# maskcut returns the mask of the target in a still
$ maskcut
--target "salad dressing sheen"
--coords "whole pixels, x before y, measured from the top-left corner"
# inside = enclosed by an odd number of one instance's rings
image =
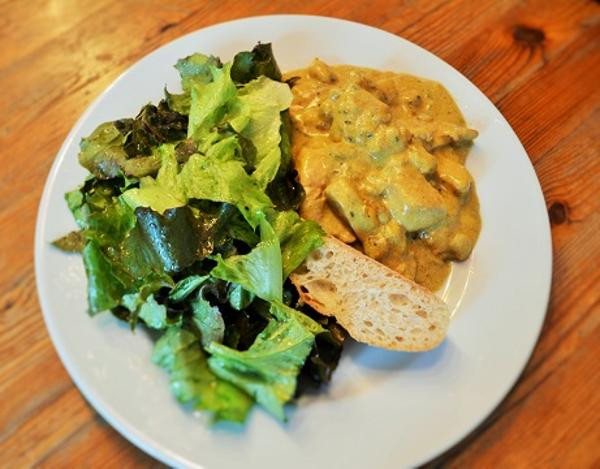
[[[302,216],[319,222],[328,233],[363,250],[366,254],[432,290],[440,288],[449,273],[451,260],[465,260],[470,254],[478,237],[481,224],[475,185],[464,164],[472,141],[478,133],[466,126],[462,114],[445,88],[438,83],[409,75],[385,72],[345,65],[330,66],[317,59],[308,68],[288,73],[294,97],[290,112],[294,126],[293,153],[300,180],[307,194],[301,209]]]

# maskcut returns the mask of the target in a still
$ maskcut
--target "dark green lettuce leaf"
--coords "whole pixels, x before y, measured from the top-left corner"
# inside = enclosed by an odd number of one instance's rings
[[[186,163],[191,155],[198,152],[198,148],[196,144],[190,139],[186,139],[179,142],[175,147],[175,155],[177,163]]]
[[[169,280],[165,275],[161,266],[151,252],[146,252],[143,245],[135,238],[135,216],[132,210],[115,195],[118,191],[118,183],[111,181],[89,180],[80,188],[65,195],[69,206],[72,211],[86,241],[83,251],[83,259],[88,279],[88,296],[90,312],[95,313],[119,306],[122,295],[138,290],[145,284],[151,284],[158,289],[161,284],[168,284]]]
[[[152,247],[167,273],[179,272],[188,267],[196,261],[211,253],[214,247],[213,240],[206,228],[206,220],[196,217],[189,207],[179,207],[166,210],[162,215],[148,208],[138,207],[135,211],[139,228],[147,244]]]
[[[153,148],[163,143],[175,142],[183,139],[187,136],[188,117],[172,110],[168,107],[167,102],[162,100],[157,107],[149,103],[143,107],[131,124],[131,126],[128,130],[123,147],[129,158],[152,155]]]
[[[289,210],[298,210],[303,201],[305,196],[305,192],[298,180],[297,172],[294,170],[291,171],[281,176],[277,176],[274,180],[270,182],[266,188],[265,192],[273,202],[275,208],[282,211]]]
[[[322,316],[308,306],[304,305],[300,310],[305,314],[307,314],[321,325],[326,330],[316,335],[314,345],[298,376],[298,385],[296,391],[296,397],[309,390],[314,390],[327,383],[331,380],[332,374],[337,367],[343,350],[343,345],[348,336],[347,332],[336,322],[335,318]]]
[[[281,138],[280,146],[281,150],[281,160],[278,172],[275,178],[266,186],[266,193],[271,199],[278,210],[298,210],[305,196],[304,190],[298,180],[298,175],[292,164],[291,135],[292,137],[292,125],[288,110],[281,112],[281,126],[280,130]]]
[[[271,43],[260,44],[259,42],[250,52],[246,51],[238,53],[234,58],[231,73],[232,79],[239,84],[244,84],[263,75],[273,80],[280,81],[282,76],[272,51]]]
[[[160,165],[160,160],[155,154],[133,158],[129,158],[123,146],[127,138],[127,130],[122,127],[118,128],[116,122],[107,122],[97,127],[90,136],[83,138],[80,144],[79,163],[99,179],[110,179],[124,175],[138,177],[156,173]]]
[[[160,156],[154,152],[155,147],[163,143],[180,141],[186,137],[188,124],[188,117],[170,109],[165,101],[161,101],[157,107],[151,104],[145,105],[135,119],[127,119],[101,124],[87,137],[82,139],[80,144],[79,163],[99,179],[109,179],[121,176],[143,177],[157,172],[161,164]]]
[[[266,311],[260,311],[264,306],[267,313],[268,313],[268,304],[262,305],[257,304],[263,300],[256,300],[251,306],[239,311],[225,306],[220,306],[225,324],[225,333],[223,343],[227,346],[234,349],[243,351],[248,349],[254,342],[256,338],[265,328],[269,321],[268,314],[264,314]]]
[[[114,196],[113,189],[106,186],[98,185],[85,195],[85,204],[81,211],[82,216],[81,220],[84,221],[84,236],[89,239],[93,238],[102,246],[113,246],[119,243],[133,227],[135,224],[135,217],[131,209],[118,198]]]
[[[291,143],[293,127],[288,108],[280,113],[281,122],[280,131],[280,138],[281,160],[278,176],[287,175],[292,169],[292,141]]]
[[[243,422],[253,404],[252,399],[244,392],[233,385],[219,378],[208,368],[206,358],[202,350],[199,339],[191,332],[176,326],[167,329],[165,333],[155,344],[152,361],[169,372],[172,392],[180,402],[190,404],[197,408],[213,412],[215,420],[228,420],[236,422]]]
[[[90,180],[81,188],[67,194],[67,200],[70,207],[86,241],[86,245],[83,251],[83,258],[88,278],[88,295],[91,313],[95,313],[121,305],[121,297],[128,293],[135,293],[144,289],[146,295],[163,286],[172,284],[172,280],[165,272],[165,267],[157,250],[137,223],[137,219],[132,209],[118,197],[119,185],[116,181]]]
[[[260,241],[260,237],[255,232],[251,225],[249,225],[243,217],[240,212],[236,212],[229,220],[226,227],[228,235],[233,239],[241,241],[251,248],[255,246]]]

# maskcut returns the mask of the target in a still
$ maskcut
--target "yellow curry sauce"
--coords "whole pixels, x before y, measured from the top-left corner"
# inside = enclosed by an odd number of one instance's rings
[[[307,196],[301,208],[302,217],[318,221],[328,233],[363,250],[366,254],[432,290],[440,288],[449,273],[451,260],[465,260],[470,254],[480,232],[479,205],[473,180],[464,165],[471,143],[478,133],[466,127],[462,114],[445,88],[439,83],[412,76],[345,65],[331,67],[317,59],[308,68],[288,73],[285,79],[291,79],[294,98],[290,111],[294,126],[293,145],[294,161]]]

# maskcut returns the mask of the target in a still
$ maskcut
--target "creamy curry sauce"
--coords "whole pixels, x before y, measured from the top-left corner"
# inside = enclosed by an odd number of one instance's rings
[[[480,232],[479,205],[473,180],[464,165],[469,148],[477,132],[466,127],[462,114],[445,88],[439,83],[408,75],[343,65],[330,66],[316,59],[308,68],[288,73],[285,79],[291,79],[294,98],[290,111],[294,126],[293,145],[294,161],[307,196],[301,208],[302,217],[318,221],[328,233],[362,250],[368,255],[432,290],[440,288],[449,273],[451,260],[464,260],[470,255]]]

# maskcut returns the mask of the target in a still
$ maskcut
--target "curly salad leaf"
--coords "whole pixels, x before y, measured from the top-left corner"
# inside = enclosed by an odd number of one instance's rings
[[[88,299],[90,315],[109,310],[133,328],[140,324],[159,333],[152,360],[169,373],[173,394],[181,403],[211,412],[215,420],[243,422],[255,401],[278,419],[285,420],[284,405],[300,392],[299,383],[321,384],[328,381],[339,360],[343,339],[334,320],[322,317],[300,302],[286,279],[321,242],[323,232],[318,224],[301,219],[296,211],[304,194],[291,164],[291,128],[287,111],[293,97],[287,84],[283,82],[269,44],[260,44],[251,51],[238,53],[232,62],[224,64],[217,58],[196,53],[177,62],[176,67],[181,77],[182,93],[165,92],[165,99],[156,106],[147,103],[135,118],[104,123],[82,140],[79,162],[92,173],[83,184],[64,196],[80,230],[57,240],[55,246],[73,252],[81,252],[88,281]]]

